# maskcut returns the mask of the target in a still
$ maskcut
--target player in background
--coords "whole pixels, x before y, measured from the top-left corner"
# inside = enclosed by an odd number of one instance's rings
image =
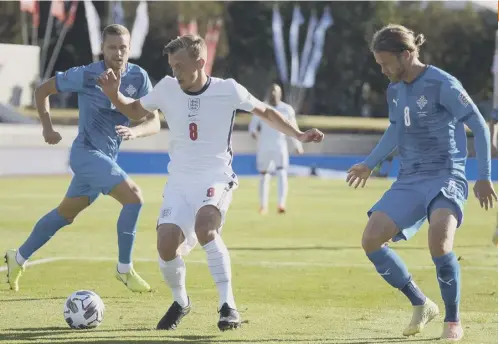
[[[157,329],[175,330],[183,317],[189,313],[192,306],[185,287],[186,267],[183,258],[199,241],[206,254],[209,269],[219,293],[219,314],[218,328],[222,331],[239,327],[241,322],[233,295],[230,258],[228,250],[221,236],[221,231],[232,196],[232,191],[238,187],[238,180],[231,166],[233,155],[231,142],[234,119],[237,109],[255,113],[277,129],[304,142],[320,142],[324,135],[315,128],[304,133],[298,130],[277,111],[256,99],[242,86],[232,79],[221,79],[208,76],[204,70],[207,54],[206,43],[200,36],[184,35],[170,42],[163,52],[168,55],[168,62],[172,69],[174,77],[165,76],[154,88],[152,92],[138,100],[125,97],[119,89],[121,79],[112,70],[100,77],[102,88],[116,107],[131,119],[141,119],[149,112],[159,109],[164,113],[170,129],[169,155],[171,160],[168,166],[169,177],[163,193],[163,201],[157,225],[157,243],[160,269],[166,283],[172,291],[173,303],[157,325]]]
[[[275,167],[278,183],[278,213],[285,213],[288,188],[288,179],[287,170],[289,163],[289,156],[286,135],[270,126],[258,116],[254,114],[249,126],[249,131],[252,137],[258,140],[257,157],[257,168],[260,174],[260,186],[259,190],[260,200],[260,214],[266,214],[268,210],[269,186],[271,177],[270,170]],[[269,90],[267,98],[268,104],[279,112],[291,123],[298,129],[295,116],[295,112],[292,106],[282,101],[282,90],[280,86],[276,84],[272,84]],[[303,146],[297,139],[291,138],[292,142],[297,154],[303,154]]]
[[[27,239],[17,250],[8,250],[5,257],[8,268],[8,279],[11,289],[18,291],[18,281],[25,269],[25,262],[53,236],[60,229],[73,223],[78,214],[95,201],[99,194],[110,195],[123,205],[117,224],[119,256],[115,277],[122,282],[133,292],[144,292],[150,290],[150,286],[134,270],[131,259],[132,251],[136,233],[136,226],[143,201],[140,189],[118,165],[116,161],[119,148],[122,141],[155,134],[160,130],[158,112],[149,112],[144,116],[145,121],[133,128],[129,127],[130,121],[115,108],[96,83],[100,74],[109,68],[122,76],[122,91],[131,97],[140,98],[147,94],[152,88],[148,75],[142,68],[128,62],[130,35],[125,27],[114,24],[104,28],[102,48],[104,60],[84,66],[70,68],[64,72],[57,72],[55,76],[39,86],[35,94],[36,105],[43,128],[42,132],[45,142],[51,145],[57,144],[61,140],[61,136],[52,126],[50,115],[49,96],[61,92],[78,92],[79,116],[78,134],[72,145],[70,153],[70,166],[74,174],[66,195],[59,205],[40,219]]]
[[[492,158],[497,158],[498,154],[498,137],[497,133],[498,113],[498,66],[497,43],[497,30],[496,32],[496,46],[491,71],[493,75],[493,104],[491,116],[488,122],[489,126],[492,148]],[[498,225],[496,221],[496,228],[492,240],[495,245],[498,246]]]
[[[409,336],[421,332],[427,322],[431,321],[439,312],[437,305],[428,298],[414,282],[404,262],[386,243],[390,241],[408,240],[416,233],[427,218],[429,219],[428,243],[445,307],[445,314],[442,339],[460,340],[464,334],[459,315],[460,289],[460,267],[453,249],[454,235],[463,220],[463,209],[468,193],[468,185],[465,175],[465,165],[467,157],[467,144],[464,123],[473,131],[479,170],[479,178],[474,187],[474,194],[486,210],[492,207],[497,197],[491,181],[490,149],[490,139],[485,120],[458,80],[442,70],[419,61],[419,49],[425,40],[422,34],[415,36],[412,31],[400,25],[388,25],[376,33],[372,39],[371,50],[382,71],[391,81],[387,91],[390,125],[375,148],[363,163],[355,165],[348,171],[347,182],[355,187],[364,186],[374,167],[397,147],[400,155],[400,170],[396,181],[368,213],[369,219],[362,238],[362,246],[379,274],[391,285],[405,294],[414,307],[412,320],[402,334]]]

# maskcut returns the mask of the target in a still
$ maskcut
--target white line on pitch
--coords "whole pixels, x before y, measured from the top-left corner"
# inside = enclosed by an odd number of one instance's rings
[[[343,264],[323,262],[304,262],[266,261],[242,262],[232,261],[233,265],[272,267],[313,267],[336,268],[354,268],[373,269],[372,264]],[[27,262],[27,266],[39,265],[56,261],[68,261],[72,260],[87,261],[116,261],[116,258],[108,257],[50,257]],[[497,267],[493,266],[461,266],[461,270],[492,271],[497,271]],[[421,265],[417,266],[410,266],[410,270],[431,270],[436,269],[434,265]],[[135,262],[157,262],[157,259],[143,258],[134,259]],[[201,264],[206,264],[206,260],[186,260],[186,263]],[[0,267],[0,272],[8,270],[6,266]]]

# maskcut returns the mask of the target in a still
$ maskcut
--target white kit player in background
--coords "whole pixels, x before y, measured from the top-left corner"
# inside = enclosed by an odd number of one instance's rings
[[[252,137],[258,140],[257,157],[256,155],[257,168],[260,174],[260,185],[259,189],[260,201],[260,214],[266,214],[268,210],[269,187],[271,176],[270,172],[274,170],[277,177],[278,187],[278,213],[285,213],[288,188],[288,178],[287,171],[289,164],[289,158],[288,145],[286,135],[275,129],[264,121],[259,116],[254,115],[249,126],[249,131]],[[282,114],[294,127],[298,129],[295,116],[295,112],[292,106],[282,101],[282,90],[280,86],[276,84],[272,84],[267,94],[268,104]],[[297,154],[303,154],[303,147],[300,141],[291,137],[291,141]]]
[[[160,81],[149,94],[138,100],[127,98],[119,92],[120,77],[109,71],[101,75],[99,82],[104,92],[119,111],[133,119],[140,119],[153,109],[162,111],[169,126],[169,148],[170,162],[168,166],[169,178],[163,192],[163,201],[157,225],[157,245],[160,269],[166,283],[171,289],[174,302],[157,325],[157,329],[171,330],[176,329],[182,318],[190,312],[191,304],[185,287],[186,267],[183,258],[199,241],[206,254],[209,269],[216,284],[219,295],[219,329],[223,331],[239,327],[241,322],[232,291],[230,258],[228,250],[221,236],[221,231],[232,196],[232,191],[238,187],[238,180],[231,167],[232,159],[231,137],[235,114],[237,109],[255,113],[275,128],[303,142],[321,142],[324,135],[317,128],[302,132],[298,130],[277,111],[256,99],[242,86],[232,79],[224,80],[207,76],[204,70],[207,54],[206,43],[200,36],[184,35],[170,42],[164,49],[175,78],[167,76]]]

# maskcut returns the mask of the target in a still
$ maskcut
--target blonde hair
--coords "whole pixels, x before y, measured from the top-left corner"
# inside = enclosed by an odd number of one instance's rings
[[[189,55],[194,58],[202,58],[206,59],[207,49],[206,43],[204,39],[197,35],[184,35],[178,37],[170,42],[164,47],[163,54],[173,54],[182,49],[186,49]]]
[[[111,24],[104,28],[104,29],[102,33],[102,42],[103,40],[103,43],[108,35],[123,36],[127,36],[126,35],[130,37],[130,33],[128,29],[125,26],[117,24]]]
[[[425,38],[423,34],[416,35],[413,31],[401,25],[394,24],[390,24],[377,31],[374,35],[371,42],[371,52],[389,52],[398,54],[406,50],[418,56],[420,48],[425,42]]]

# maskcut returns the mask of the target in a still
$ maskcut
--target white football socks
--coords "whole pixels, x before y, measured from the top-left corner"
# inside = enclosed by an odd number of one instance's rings
[[[286,205],[287,196],[288,190],[288,180],[287,171],[284,169],[280,169],[276,171],[278,186],[278,205],[279,207],[284,209]]]
[[[160,258],[158,259],[159,263],[160,269],[163,275],[165,281],[170,288],[172,292],[173,300],[177,302],[182,308],[188,306],[189,302],[186,290],[185,282],[186,276],[186,268],[184,260],[181,256],[177,256],[175,259],[168,261],[164,261]]]
[[[130,272],[130,271],[132,268],[132,263],[124,263],[118,262],[117,268],[118,272],[118,273],[123,274]]]
[[[268,204],[269,192],[271,175],[268,173],[264,174],[260,174],[259,197],[260,195],[260,206],[261,208],[266,210],[268,208]]]
[[[16,260],[18,264],[22,266],[26,263],[27,259],[26,259],[20,254],[19,250],[17,250],[16,255]]]
[[[206,253],[209,270],[216,284],[219,295],[220,307],[226,302],[230,308],[236,309],[236,306],[233,294],[231,282],[231,263],[228,250],[220,236],[216,235],[215,239],[202,247]]]

